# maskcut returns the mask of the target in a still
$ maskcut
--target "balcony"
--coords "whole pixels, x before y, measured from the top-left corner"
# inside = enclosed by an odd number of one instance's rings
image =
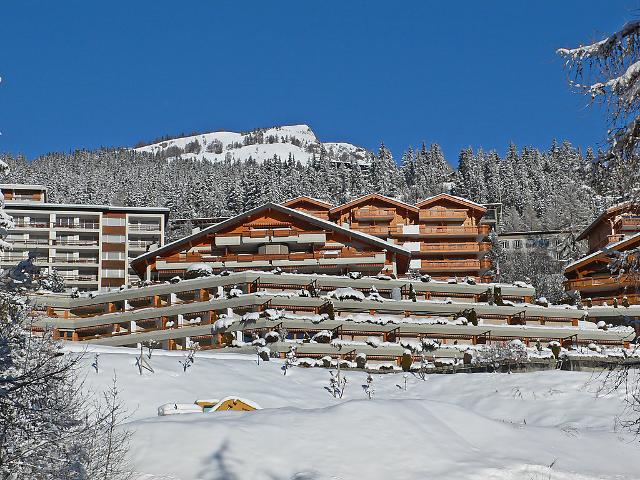
[[[420,252],[423,253],[441,254],[450,253],[472,253],[485,252],[490,250],[490,244],[485,242],[481,243],[469,242],[467,243],[425,243],[421,244]]]
[[[27,258],[22,256],[8,255],[4,255],[0,261],[5,264],[9,263],[14,265],[24,260],[27,260]],[[39,264],[48,263],[48,257],[37,257],[34,259],[34,263]]]
[[[357,221],[392,221],[395,217],[395,209],[371,208],[361,208],[353,211],[353,218]]]
[[[137,250],[146,250],[148,246],[158,242],[133,241],[129,241],[127,245],[130,250],[134,249]]]
[[[95,282],[99,281],[97,275],[65,275],[63,274],[61,275],[65,282],[71,283],[78,282]]]
[[[47,246],[51,243],[49,239],[43,239],[39,238],[29,239],[20,238],[16,239],[11,238],[7,238],[7,242],[15,246]]]
[[[454,272],[477,271],[482,268],[482,262],[478,260],[423,260],[421,264],[420,270],[427,272]]]
[[[364,233],[375,236],[385,237],[389,236],[391,229],[390,227],[382,226],[355,226],[351,229],[357,231]]]
[[[613,235],[608,235],[607,238],[607,245],[609,244],[618,242],[624,240],[625,236],[624,234],[615,234]],[[604,244],[600,246],[602,247],[597,247],[600,248],[606,246]]]
[[[487,236],[490,231],[490,225],[470,226],[437,226],[415,225],[398,225],[392,228],[392,234],[399,236],[414,237],[432,237],[436,238],[459,237],[471,237],[475,238]]]
[[[76,230],[77,229],[90,229],[95,230],[99,229],[100,224],[96,222],[82,222],[78,223],[55,223],[54,228],[63,230],[68,229]]]
[[[636,231],[640,230],[640,216],[636,215],[624,215],[617,219],[614,224],[615,229],[619,231]]]
[[[182,263],[202,262],[217,263],[236,262],[243,263],[260,262],[283,261],[289,261],[293,263],[311,260],[348,259],[371,258],[381,254],[381,252],[353,252],[328,251],[324,252],[297,252],[286,254],[240,254],[218,255],[203,255],[194,253],[173,255],[165,260],[171,263],[177,262]]]
[[[566,289],[571,290],[594,290],[601,289],[610,290],[631,285],[634,283],[632,277],[625,275],[620,277],[608,275],[601,275],[597,276],[565,280],[564,284]]]
[[[56,256],[58,257],[51,257],[51,263],[57,263],[80,264],[98,264],[98,258],[82,257],[76,258],[70,257],[66,257],[62,256],[62,257]]]
[[[57,239],[53,241],[53,245],[60,246],[79,246],[98,247],[99,245],[98,240],[81,240],[69,239],[71,240],[63,239]]]
[[[128,227],[129,231],[136,232],[160,232],[161,229],[159,224],[129,224]]]
[[[15,228],[24,229],[22,228],[33,229],[48,229],[51,223],[44,221],[15,221]]]
[[[438,221],[449,220],[465,220],[468,215],[467,210],[463,209],[426,209],[419,211],[419,221],[422,222]]]

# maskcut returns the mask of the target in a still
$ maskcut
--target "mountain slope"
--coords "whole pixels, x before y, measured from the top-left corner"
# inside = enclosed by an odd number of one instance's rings
[[[245,133],[220,131],[172,139],[136,148],[136,151],[159,154],[166,158],[178,157],[204,159],[215,162],[226,160],[246,161],[252,159],[260,163],[275,156],[284,161],[291,158],[304,164],[310,162],[314,155],[319,156],[322,148],[333,161],[341,163],[349,163],[355,160],[362,164],[368,164],[370,153],[365,149],[348,143],[320,142],[308,125],[292,125],[253,130]]]

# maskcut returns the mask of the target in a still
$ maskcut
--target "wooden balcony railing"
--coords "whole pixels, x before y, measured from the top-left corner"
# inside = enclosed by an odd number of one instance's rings
[[[61,275],[64,280],[68,282],[77,281],[89,281],[96,282],[98,279],[97,275]]]
[[[629,230],[633,230],[640,229],[640,216],[634,215],[626,215],[619,217],[615,224],[616,229]]]
[[[353,215],[354,219],[359,220],[392,220],[395,216],[395,209],[371,208],[361,208],[353,211]]]
[[[487,251],[490,249],[490,244],[486,243],[470,243],[425,243],[421,244],[420,252],[433,253],[453,252],[468,253]]]
[[[421,266],[421,270],[431,271],[464,270],[479,270],[481,267],[481,261],[477,260],[423,260]]]
[[[398,225],[392,228],[392,234],[400,236],[450,236],[454,237],[467,236],[484,236],[489,234],[490,230],[490,226],[486,225],[474,226],[434,226],[418,225],[419,229],[412,228],[405,229],[403,225]],[[416,227],[414,226],[407,226],[410,227]]]
[[[187,263],[196,262],[246,262],[283,260],[294,261],[327,259],[344,258],[371,258],[381,252],[351,252],[347,251],[341,252],[320,252],[315,253],[297,252],[286,254],[235,254],[214,256],[210,255],[203,255],[194,253],[174,255],[166,258],[168,262],[183,262]]]
[[[608,238],[608,240],[607,244],[619,242],[625,238],[625,235],[623,234],[616,234],[612,235],[608,235],[607,240]],[[605,246],[604,244],[600,246]]]
[[[354,230],[371,235],[378,236],[388,236],[393,229],[389,227],[383,226],[357,226],[353,227],[350,227]]]
[[[615,276],[599,275],[601,276],[596,276],[574,279],[569,279],[564,282],[566,288],[573,290],[579,290],[585,288],[602,286],[606,287],[617,286],[626,286],[633,283],[633,279],[627,275],[619,276]]]
[[[427,209],[419,211],[419,221],[435,221],[449,219],[463,219],[467,218],[467,210],[461,209]]]

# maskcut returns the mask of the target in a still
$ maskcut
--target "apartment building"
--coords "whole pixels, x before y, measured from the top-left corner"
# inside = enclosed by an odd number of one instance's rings
[[[499,235],[499,242],[504,250],[510,252],[528,252],[536,250],[546,250],[551,258],[562,262],[568,260],[568,247],[570,244],[570,238],[571,232],[561,230],[539,231],[524,231],[502,232]]]
[[[489,281],[487,274],[492,264],[485,256],[491,248],[485,240],[492,227],[480,223],[487,209],[483,206],[462,198],[447,194],[440,194],[413,205],[378,194],[370,194],[341,205],[333,206],[325,202],[307,197],[301,197],[285,202],[286,206],[323,218],[327,218],[336,224],[380,238],[390,243],[402,246],[411,252],[410,270],[436,278],[469,277],[479,281]]]
[[[354,272],[373,274],[383,273],[401,275],[408,270],[411,253],[402,247],[352,229],[346,228],[303,211],[294,210],[278,204],[268,203],[242,214],[206,228],[133,259],[131,265],[141,278],[157,281],[168,280],[177,275],[182,275],[196,264],[206,263],[214,272],[253,270],[269,271],[275,269],[289,272],[339,274]]]
[[[14,218],[15,228],[10,232],[7,240],[12,245],[12,249],[4,252],[0,260],[0,266],[5,269],[28,257],[28,251],[36,254],[36,263],[46,271],[56,270],[64,277],[66,286],[83,291],[92,291],[117,287],[125,284],[138,282],[139,278],[128,266],[129,260],[138,256],[151,248],[159,247],[164,244],[164,231],[170,210],[163,208],[122,207],[99,205],[60,204],[48,203],[46,187],[36,185],[5,184],[0,186],[5,202],[5,211]]]
[[[611,272],[609,265],[617,253],[632,250],[640,247],[640,212],[637,206],[629,202],[625,202],[614,206],[605,211],[576,238],[580,240],[587,240],[590,249],[586,256],[565,266],[565,288],[570,291],[579,291],[583,299],[588,299],[595,304],[640,304],[640,279],[636,273],[630,272]]]

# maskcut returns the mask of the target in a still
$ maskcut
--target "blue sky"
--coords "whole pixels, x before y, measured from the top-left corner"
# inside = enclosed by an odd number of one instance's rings
[[[117,1],[104,2],[7,0],[3,2],[0,35],[0,151],[23,153],[30,158],[46,152],[120,145],[127,146],[165,134],[196,131],[243,130],[280,124],[308,123],[323,141],[346,141],[374,149],[383,139],[398,160],[407,146],[435,142],[441,144],[450,162],[455,163],[460,149],[469,146],[504,151],[510,141],[547,148],[552,138],[567,139],[580,146],[602,144],[606,126],[602,112],[586,108],[586,99],[569,91],[562,62],[554,53],[555,49],[597,39],[638,15],[639,0],[486,1],[482,2],[388,1],[245,2],[233,1]]]

